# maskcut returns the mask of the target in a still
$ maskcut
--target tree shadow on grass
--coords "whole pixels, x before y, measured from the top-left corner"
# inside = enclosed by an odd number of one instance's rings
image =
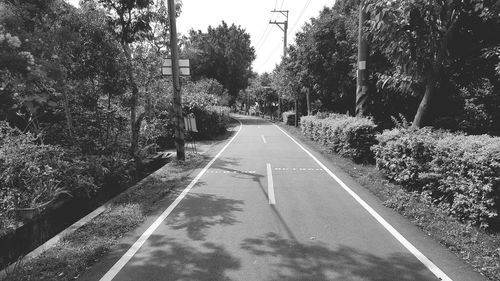
[[[206,235],[206,230],[215,225],[232,225],[238,222],[235,218],[234,212],[241,212],[243,201],[239,200],[228,199],[208,194],[190,194],[177,207],[176,210],[167,221],[168,225],[177,230],[180,229],[185,229],[189,238],[193,240],[204,240]]]
[[[227,269],[235,270],[240,268],[240,261],[228,253],[222,245],[207,242],[199,245],[189,245],[179,242],[174,239],[165,239],[165,236],[152,235],[149,240],[154,248],[160,247],[162,250],[155,250],[148,254],[146,258],[135,256],[133,260],[127,265],[126,272],[123,272],[124,280],[201,280],[231,280],[226,274]]]
[[[394,254],[388,257],[381,257],[346,246],[341,246],[334,250],[319,242],[300,243],[293,239],[284,238],[272,231],[260,237],[246,239],[241,243],[241,248],[250,252],[255,255],[273,257],[277,261],[274,265],[277,276],[271,280],[336,280],[340,281],[349,280],[389,281],[393,280],[402,281],[433,280],[437,280],[417,259],[408,254]]]

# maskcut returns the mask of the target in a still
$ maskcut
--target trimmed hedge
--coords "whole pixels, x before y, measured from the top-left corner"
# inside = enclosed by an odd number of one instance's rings
[[[220,134],[225,132],[229,123],[229,113],[230,109],[228,107],[216,106],[208,106],[204,108],[197,108],[191,111],[193,112],[196,118],[198,133],[193,134],[196,139],[207,139],[213,138]]]
[[[368,118],[356,117],[352,117],[345,115],[335,114],[332,114],[327,118],[322,119],[317,116],[306,116],[301,118],[300,124],[302,132],[304,135],[325,146],[330,150],[352,159],[356,162],[366,163],[373,162],[374,158],[370,147],[376,143],[376,126],[372,120]]]
[[[486,227],[496,219],[500,195],[500,138],[485,135],[477,136],[469,136],[465,135],[433,130],[429,128],[418,129],[406,128],[397,128],[386,132],[377,137],[379,144],[372,148],[375,154],[377,167],[391,180],[413,190],[429,193],[436,202],[443,205],[452,215],[463,221]]]

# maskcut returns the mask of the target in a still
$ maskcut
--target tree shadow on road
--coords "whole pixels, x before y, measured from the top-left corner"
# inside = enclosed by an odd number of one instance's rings
[[[202,281],[207,280],[231,280],[226,274],[226,270],[232,269],[233,270],[240,268],[240,261],[228,253],[222,245],[207,242],[195,246],[182,243],[173,239],[167,239],[163,236],[157,235],[152,235],[149,240],[155,247],[161,247],[161,250],[155,250],[148,254],[147,258],[137,256],[127,265],[126,272],[126,280],[198,280]]]
[[[388,257],[381,257],[346,246],[340,246],[334,250],[319,242],[300,243],[293,239],[288,239],[270,231],[261,237],[245,239],[241,244],[241,248],[259,256],[266,256],[277,262],[273,265],[277,276],[271,280],[336,280],[340,281],[349,280],[389,281],[393,280],[402,281],[433,280],[437,280],[417,259],[409,255],[399,254],[394,254]]]
[[[189,194],[176,209],[172,216],[167,219],[166,223],[175,230],[185,229],[189,238],[193,240],[204,240],[206,235],[206,230],[215,225],[232,225],[238,222],[235,218],[234,212],[241,212],[243,201],[239,200],[228,199],[208,194]]]

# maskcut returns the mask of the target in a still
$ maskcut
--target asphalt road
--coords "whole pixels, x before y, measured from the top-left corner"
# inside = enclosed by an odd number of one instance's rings
[[[456,257],[398,215],[382,206],[378,200],[317,153],[308,153],[276,126],[261,119],[239,116],[243,126],[235,137],[206,170],[201,171],[198,181],[177,200],[163,216],[164,220],[153,218],[133,238],[129,237],[120,247],[102,263],[89,270],[82,280],[324,280],[441,280],[485,280]]]

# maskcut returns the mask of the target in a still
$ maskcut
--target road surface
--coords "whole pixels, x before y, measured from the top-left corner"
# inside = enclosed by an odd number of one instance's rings
[[[197,171],[198,177],[169,208],[152,226],[144,226],[137,235],[130,239],[100,264],[90,269],[80,280],[131,280],[357,280],[457,280],[484,280],[450,253],[398,215],[383,207],[377,199],[323,158],[289,136],[272,123],[252,117],[239,117],[242,125],[238,132],[209,165]]]

